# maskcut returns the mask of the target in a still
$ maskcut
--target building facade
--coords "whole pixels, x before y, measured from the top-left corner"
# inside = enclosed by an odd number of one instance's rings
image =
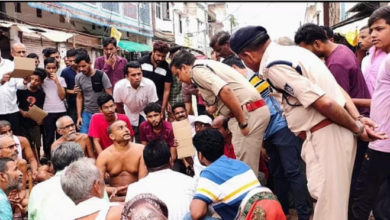
[[[43,48],[50,47],[55,47],[59,49],[63,58],[69,48],[76,48],[83,47],[87,49],[92,59],[102,55],[101,39],[110,36],[112,26],[122,33],[121,43],[125,45],[128,41],[145,45],[151,45],[153,36],[152,17],[151,3],[113,2],[90,2],[86,3],[64,2],[7,2],[2,12],[7,15],[6,20],[0,23],[3,24],[2,30],[5,36],[8,36],[11,44],[15,42],[21,42],[26,45],[28,53],[33,52],[41,56]],[[48,34],[43,32],[53,30],[59,31]],[[68,34],[68,38],[56,36]],[[8,26],[8,32],[4,26],[5,22]],[[14,25],[10,25],[12,21]]]

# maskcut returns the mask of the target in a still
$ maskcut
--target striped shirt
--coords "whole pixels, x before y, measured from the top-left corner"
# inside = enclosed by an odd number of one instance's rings
[[[222,219],[234,219],[237,214],[240,204],[242,200],[250,190],[261,186],[256,176],[249,166],[243,162],[228,158],[224,155],[207,167],[201,172],[194,198],[204,201],[208,205],[212,205],[214,209]]]
[[[254,73],[249,79],[249,81],[257,90],[261,95],[264,100],[265,100],[270,111],[270,120],[267,128],[264,135],[264,139],[266,139],[270,137],[278,131],[283,128],[287,127],[287,123],[285,118],[283,117],[282,113],[282,109],[281,109],[279,104],[275,98],[271,96],[270,95],[270,86],[268,82],[258,77],[257,73]]]

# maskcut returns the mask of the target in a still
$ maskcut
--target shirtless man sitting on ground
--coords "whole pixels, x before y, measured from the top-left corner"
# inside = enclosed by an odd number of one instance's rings
[[[109,187],[106,187],[108,195],[114,198],[110,201],[120,202],[124,202],[127,191],[127,186],[132,183],[136,182],[140,179],[145,177],[148,173],[148,172],[143,159],[143,152],[144,146],[140,144],[132,143],[131,138],[130,131],[126,122],[119,120],[114,122],[109,126],[108,131],[109,136],[113,143],[113,144],[99,154],[96,163],[96,165],[104,176],[106,172],[110,175]]]
[[[60,144],[64,142],[68,142],[70,141],[78,143],[83,149],[85,156],[91,158],[96,159],[91,141],[87,134],[83,134],[76,132],[76,128],[74,122],[71,117],[67,116],[64,116],[60,118],[56,121],[57,131],[62,137],[57,140],[53,143],[51,147],[51,151],[52,151]]]
[[[84,154],[87,157],[95,159],[95,155],[93,150],[92,143],[87,134],[83,134],[76,132],[75,125],[71,117],[67,116],[62,116],[64,117],[59,118],[56,123],[57,131],[62,136],[52,144],[51,149],[52,153],[54,149],[62,143],[71,141],[77,143],[83,148]],[[54,175],[54,171],[49,165],[44,165],[39,168],[37,181],[40,182],[44,181],[50,178]]]

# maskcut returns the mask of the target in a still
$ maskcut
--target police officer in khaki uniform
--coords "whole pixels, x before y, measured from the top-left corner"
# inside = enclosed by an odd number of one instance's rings
[[[263,73],[264,77],[278,94],[289,128],[305,141],[303,146],[301,155],[307,166],[308,187],[311,195],[316,201],[314,220],[331,219],[347,220],[349,191],[353,165],[356,152],[356,136],[365,139],[386,138],[384,134],[377,134],[372,128],[376,126],[371,120],[361,117],[349,96],[340,88],[332,75],[322,61],[310,52],[302,48],[281,46],[272,42],[265,28],[258,26],[250,26],[239,29],[230,39],[230,47],[245,63],[251,69],[256,72]]]
[[[253,86],[239,73],[232,68],[219,62],[211,60],[196,60],[195,56],[189,52],[183,51],[176,55],[171,63],[171,68],[173,75],[178,76],[181,82],[192,83],[197,86],[206,106],[214,107],[215,112],[208,112],[231,117],[229,124],[229,128],[233,135],[232,142],[237,158],[238,159],[248,164],[255,173],[258,174],[261,147],[265,130],[269,122],[270,117],[270,113],[265,101]]]

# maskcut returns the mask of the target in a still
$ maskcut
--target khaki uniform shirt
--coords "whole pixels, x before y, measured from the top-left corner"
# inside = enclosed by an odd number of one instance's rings
[[[190,76],[194,83],[198,88],[205,103],[209,106],[217,106],[217,114],[221,114],[225,116],[229,115],[230,111],[218,96],[222,88],[227,85],[231,88],[237,97],[241,105],[259,100],[262,98],[255,88],[238,72],[232,68],[225,64],[216,61],[210,60],[196,60],[194,65],[201,64],[206,64],[214,70],[215,72],[206,67],[202,66],[196,67],[190,70]]]
[[[287,97],[290,104],[300,104],[303,106],[295,107],[289,105],[284,98],[281,101],[282,106],[289,128],[295,133],[309,130],[317,124],[326,118],[310,105],[325,94],[333,99],[344,108],[346,101],[338,84],[332,74],[321,60],[311,52],[303,48],[296,46],[281,46],[272,42],[266,50],[261,61],[259,72],[264,74],[265,78],[270,80],[273,85],[277,88],[283,90],[289,94]],[[287,65],[274,65],[268,69],[265,68],[270,62],[281,60],[291,62],[295,68],[298,64],[301,68],[302,74],[301,76],[294,68]]]

